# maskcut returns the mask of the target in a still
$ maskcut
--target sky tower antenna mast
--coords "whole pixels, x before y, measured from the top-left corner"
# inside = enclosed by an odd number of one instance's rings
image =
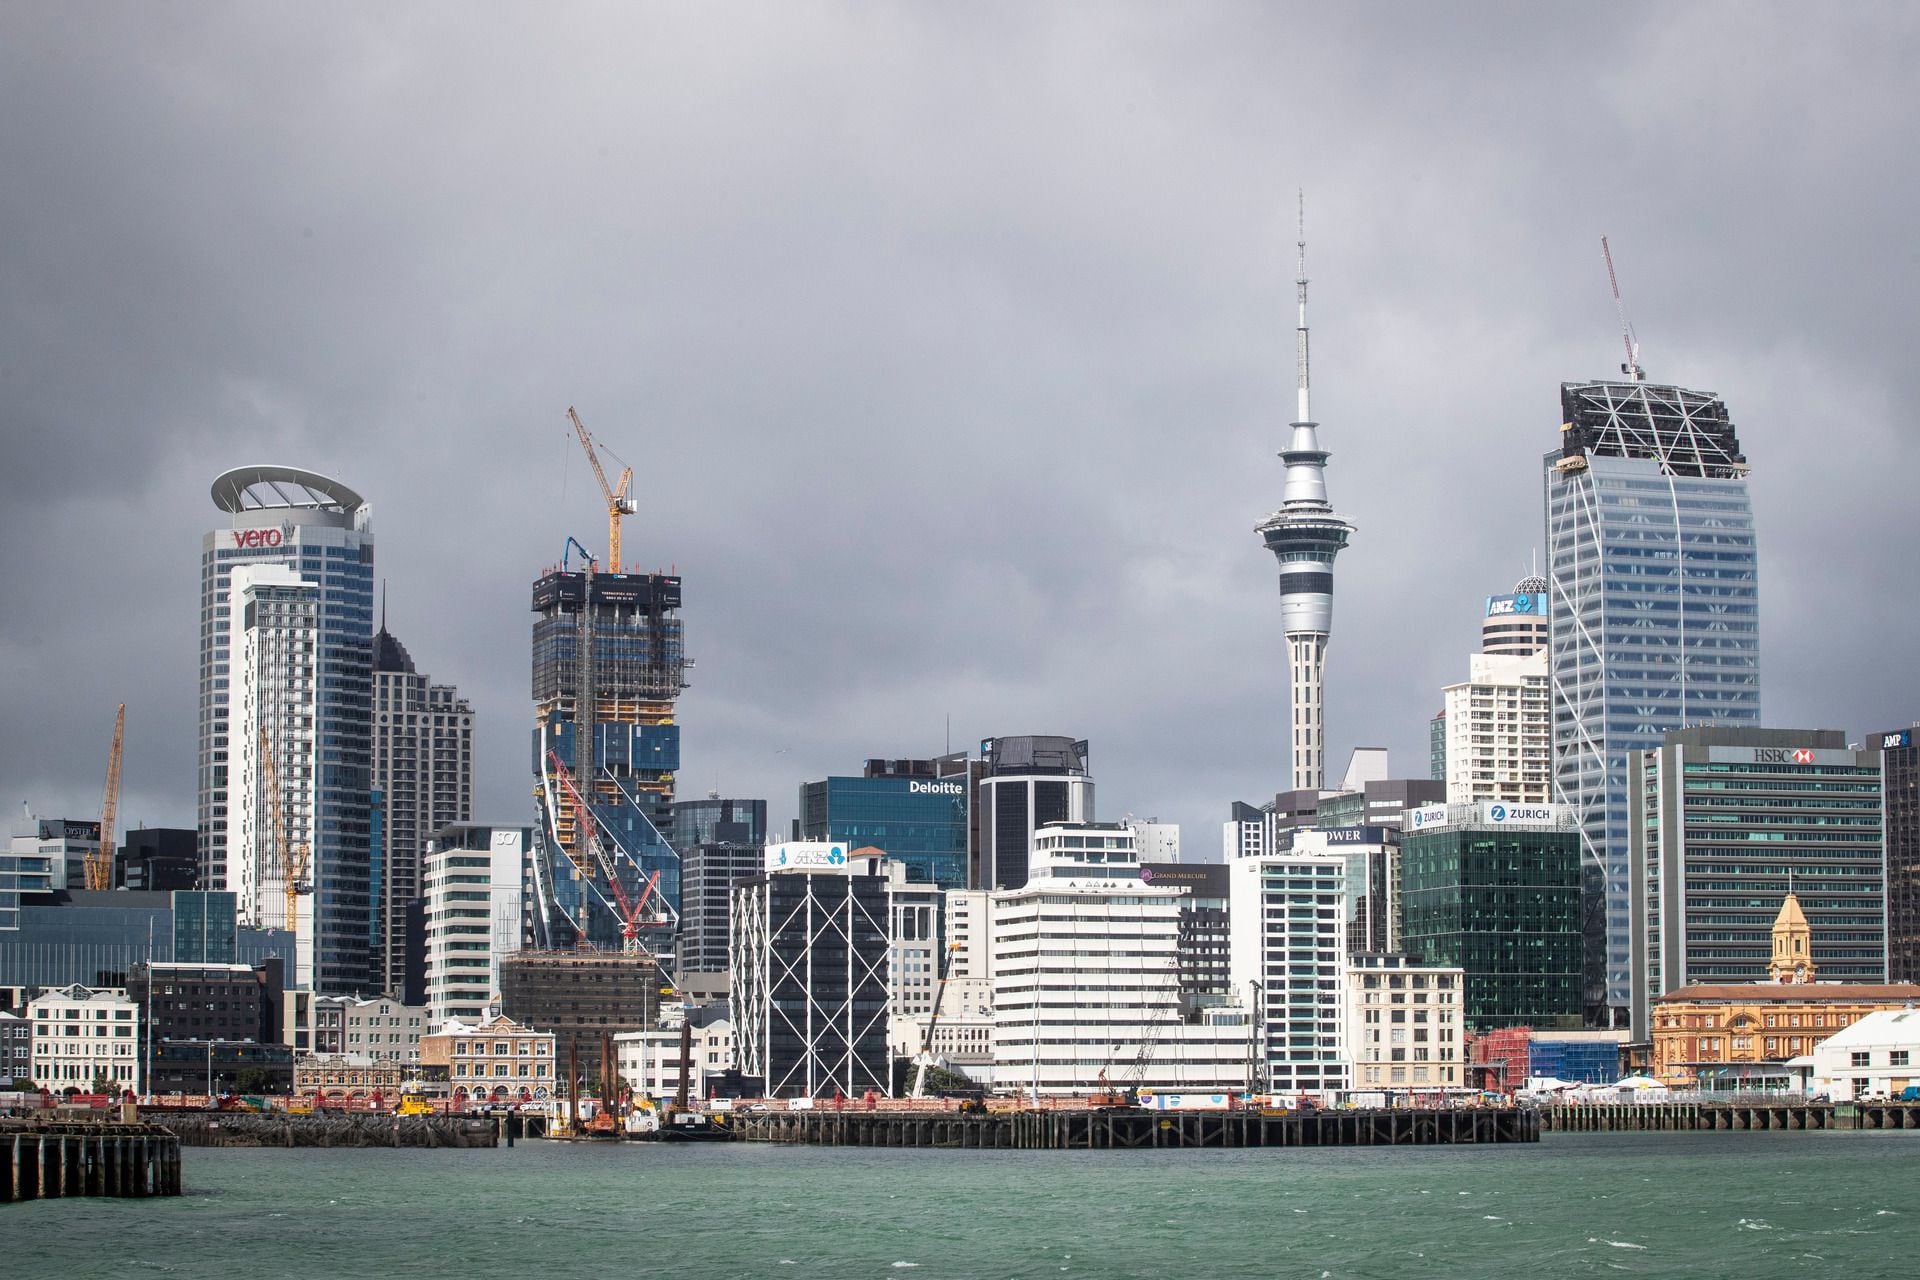
[[[1607,237],[1601,236],[1603,253],[1613,297],[1620,320],[1627,359],[1622,366],[1622,372],[1635,382],[1644,381],[1644,372],[1638,362],[1639,344],[1625,312]]]

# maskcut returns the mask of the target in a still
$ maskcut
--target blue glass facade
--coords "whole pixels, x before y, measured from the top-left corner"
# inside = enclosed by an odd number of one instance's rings
[[[943,889],[966,888],[968,851],[968,787],[960,780],[893,777],[834,777],[802,785],[800,792],[801,839],[812,841],[845,841],[854,847],[877,846],[904,865],[909,881],[934,884]]]
[[[1563,386],[1563,449],[1545,460],[1544,476],[1551,619],[1550,670],[1554,711],[1555,799],[1576,808],[1582,828],[1587,880],[1586,1002],[1590,1018],[1617,1021],[1630,1002],[1632,955],[1628,844],[1630,754],[1659,746],[1664,733],[1693,724],[1757,726],[1760,720],[1757,548],[1745,463],[1723,404],[1715,397],[1674,387],[1606,383]]]
[[[200,925],[215,940],[224,933],[224,955],[210,962],[256,964],[276,955],[289,970],[294,962],[294,936],[286,931],[235,928],[232,894],[74,891],[50,896],[29,896],[20,905],[17,928],[0,934],[0,984],[48,988],[79,984],[87,986],[124,986],[127,972],[136,964],[151,961],[204,962],[192,944],[205,935],[195,932],[194,912],[199,911]],[[179,914],[183,901],[187,916]]]

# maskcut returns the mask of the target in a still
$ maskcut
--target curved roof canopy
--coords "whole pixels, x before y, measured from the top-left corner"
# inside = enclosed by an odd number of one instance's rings
[[[351,513],[366,504],[358,493],[337,481],[314,471],[281,465],[260,464],[234,468],[218,476],[211,486],[211,495],[217,508],[232,514],[272,508],[333,509]]]

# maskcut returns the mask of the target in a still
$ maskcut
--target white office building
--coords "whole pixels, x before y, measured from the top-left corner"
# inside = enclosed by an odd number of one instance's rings
[[[620,1077],[639,1095],[666,1101],[676,1097],[681,1074],[683,1018],[667,1018],[663,1012],[661,1027],[614,1035],[616,1063]],[[700,1100],[714,1096],[721,1076],[733,1067],[735,1048],[734,1024],[725,1018],[697,1019],[691,1037],[691,1055],[685,1063],[689,1100]]]
[[[316,787],[321,767],[318,732],[318,590],[284,563],[238,565],[230,572],[231,594],[226,741],[228,745],[224,881],[236,893],[239,924],[249,928],[294,928],[297,933],[293,986],[315,988],[313,898],[309,892],[294,897],[294,919],[288,919],[287,878],[290,873],[311,885],[317,837]]]
[[[1103,1075],[1109,1087],[1211,1092],[1245,1090],[1252,1056],[1252,1030],[1244,1009],[1234,1005],[1207,1009],[1199,1022],[1185,1022],[1180,988],[1179,923],[1184,886],[1152,887],[1142,882],[1134,833],[1122,824],[1070,823],[1039,828],[1026,887],[992,893],[993,1086],[1037,1095],[1073,1095],[1101,1091]]]
[[[35,1087],[57,1093],[69,1090],[91,1094],[95,1081],[110,1082],[115,1092],[142,1091],[139,1006],[119,988],[86,988],[77,984],[48,991],[27,1003],[27,1018],[32,1023],[31,1076]]]
[[[1444,702],[1447,802],[1499,801],[1514,804],[1543,805],[1551,802],[1553,726],[1547,650],[1541,648],[1524,656],[1478,653],[1470,655],[1468,680],[1444,688]]]
[[[1347,972],[1346,1038],[1353,1058],[1354,1088],[1365,1091],[1378,1091],[1400,1100],[1414,1100],[1464,1089],[1466,1061],[1462,999],[1465,973],[1460,968],[1424,965],[1418,958],[1395,954],[1362,954],[1353,956]]]
[[[1254,1088],[1284,1094],[1304,1093],[1324,1098],[1351,1087],[1351,1064],[1346,1042],[1346,1006],[1348,863],[1332,852],[1283,852],[1238,860],[1230,866],[1231,903],[1230,950],[1233,988],[1251,1001],[1259,1027],[1260,1076]]]

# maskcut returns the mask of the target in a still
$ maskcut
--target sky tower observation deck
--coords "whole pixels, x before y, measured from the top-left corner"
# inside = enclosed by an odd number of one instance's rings
[[[1329,453],[1320,447],[1310,409],[1309,334],[1306,317],[1307,287],[1303,222],[1299,247],[1297,355],[1297,418],[1291,425],[1288,446],[1279,454],[1287,466],[1282,506],[1255,527],[1278,563],[1283,626],[1287,641],[1290,679],[1290,789],[1317,790],[1323,786],[1324,737],[1323,696],[1324,655],[1331,630],[1333,595],[1333,561],[1355,530],[1353,523],[1334,512],[1328,500],[1324,472]]]

